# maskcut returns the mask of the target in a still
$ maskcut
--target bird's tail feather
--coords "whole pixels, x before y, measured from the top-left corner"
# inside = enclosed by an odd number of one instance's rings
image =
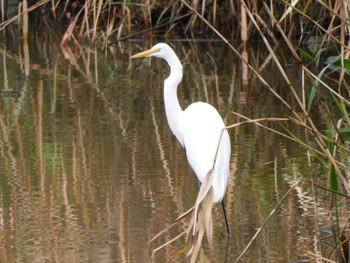
[[[204,234],[206,235],[207,240],[210,247],[212,247],[212,237],[213,229],[212,220],[212,216],[213,198],[214,200],[213,192],[212,183],[214,175],[214,169],[211,169],[207,174],[202,183],[201,187],[199,191],[192,215],[190,223],[188,227],[188,235],[191,231],[194,239],[192,247],[188,254],[191,254],[191,263],[195,262],[201,247]]]
[[[210,247],[212,246],[212,236],[213,232],[212,217],[212,210],[214,197],[212,185],[215,170],[211,169],[207,174],[204,179],[202,183],[196,200],[195,205],[186,212],[173,221],[174,222],[161,231],[150,240],[149,243],[153,242],[156,239],[166,232],[175,225],[181,220],[191,214],[192,214],[191,219],[188,226],[186,230],[176,237],[155,249],[153,251],[152,256],[153,258],[154,253],[160,249],[176,240],[186,233],[188,238],[187,241],[188,243],[193,241],[193,244],[191,245],[187,255],[191,255],[191,263],[196,261],[199,252],[202,245],[203,236],[206,235],[207,240]]]
[[[203,202],[205,198],[209,198],[207,197],[210,191],[211,193],[212,191],[212,184],[214,176],[214,169],[212,168],[207,174],[201,184],[201,185],[194,207],[194,213],[192,219],[192,220],[197,218],[197,215],[200,208],[201,203]],[[196,229],[196,219],[194,222],[193,233],[194,236]]]

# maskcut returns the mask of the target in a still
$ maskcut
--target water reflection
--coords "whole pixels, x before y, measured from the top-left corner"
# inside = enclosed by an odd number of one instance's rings
[[[196,178],[187,163],[184,151],[171,134],[166,122],[163,106],[162,84],[167,72],[161,60],[145,60],[131,63],[128,56],[139,47],[151,47],[151,43],[133,42],[123,43],[122,49],[114,48],[105,51],[87,47],[80,50],[60,49],[54,44],[36,40],[29,43],[29,56],[24,59],[22,47],[7,49],[6,45],[2,45],[0,52],[3,59],[1,64],[3,89],[13,90],[14,96],[2,96],[0,103],[0,259],[7,262],[97,262],[144,262],[150,258],[152,248],[146,245],[149,238],[194,204],[197,192]],[[233,235],[228,244],[224,236],[225,226],[220,205],[214,207],[214,249],[209,253],[205,249],[205,256],[212,262],[231,262],[239,255],[264,219],[297,178],[311,173],[306,162],[285,158],[300,151],[295,144],[254,125],[246,125],[230,131],[232,143],[232,179],[226,195],[226,204]],[[250,74],[244,101],[240,96],[242,89],[240,63],[221,42],[197,43],[178,43],[173,44],[184,65],[184,79],[178,94],[183,106],[199,100],[206,101],[218,108],[226,123],[231,124],[240,120],[231,111],[236,111],[253,118],[288,115],[282,105]],[[282,262],[304,258],[307,251],[318,253],[319,246],[314,240],[315,219],[312,192],[304,185],[300,185],[284,202],[244,257],[244,262]],[[184,262],[184,256],[172,257],[175,252],[183,248],[185,240],[180,240],[155,255],[155,262]],[[186,221],[155,243],[154,247],[170,239],[186,228]],[[264,76],[282,91],[283,87],[270,65]],[[248,49],[249,55],[257,64],[265,58],[260,49]],[[327,223],[326,210],[320,209],[324,206],[319,199],[318,224]]]

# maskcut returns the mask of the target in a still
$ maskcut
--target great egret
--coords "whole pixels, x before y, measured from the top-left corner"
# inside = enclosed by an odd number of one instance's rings
[[[212,169],[217,148],[221,132],[225,125],[221,117],[216,109],[208,103],[200,102],[193,103],[184,110],[182,110],[177,97],[177,85],[181,82],[183,75],[182,65],[179,59],[171,47],[164,43],[158,43],[150,49],[132,56],[130,58],[153,57],[163,58],[168,64],[170,68],[170,74],[164,82],[164,100],[167,119],[171,130],[186,151],[187,158],[190,165],[195,172],[200,182],[202,182],[208,172]],[[218,151],[214,169],[215,172],[212,183],[213,195],[213,202],[221,202],[223,208],[228,236],[230,233],[225,208],[223,200],[229,178],[231,146],[228,133],[225,129],[223,133]]]

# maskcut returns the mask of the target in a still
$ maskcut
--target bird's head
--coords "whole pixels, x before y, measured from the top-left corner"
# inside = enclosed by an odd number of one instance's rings
[[[152,57],[157,57],[161,58],[166,59],[166,56],[173,52],[172,50],[167,44],[163,43],[159,43],[155,45],[150,49],[134,55],[130,57],[133,59],[133,58]]]
[[[181,81],[182,77],[182,65],[180,61],[171,47],[164,43],[158,43],[148,50],[131,56],[132,60],[133,58],[152,57],[156,57],[164,59],[168,64],[170,68],[171,74],[171,79],[167,78],[168,82],[170,80],[174,81],[178,84]]]

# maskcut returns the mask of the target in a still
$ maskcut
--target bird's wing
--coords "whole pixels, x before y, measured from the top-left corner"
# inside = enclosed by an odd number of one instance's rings
[[[221,117],[215,108],[206,103],[199,102],[190,105],[185,111],[184,139],[184,143],[188,160],[201,183],[208,171],[212,168],[221,132],[221,131],[225,126]],[[220,149],[217,158],[215,169],[217,175],[213,182],[214,188],[214,199],[221,199],[225,191],[229,172],[230,146],[230,141],[227,132],[225,131],[220,145]]]

